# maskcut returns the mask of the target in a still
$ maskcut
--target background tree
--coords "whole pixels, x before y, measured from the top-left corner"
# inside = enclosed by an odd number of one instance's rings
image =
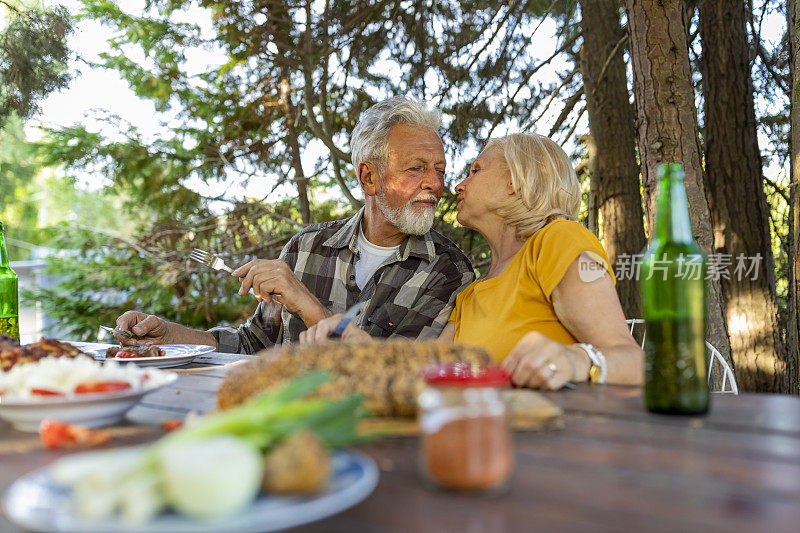
[[[696,131],[697,124],[682,0],[664,0],[657,2],[646,0],[626,0],[627,12],[634,80],[634,90],[638,123],[638,146],[642,171],[643,193],[648,226],[648,234],[652,234],[657,184],[657,166],[663,162],[680,162],[684,164],[686,190],[693,233],[696,241],[706,254],[712,253],[714,242],[710,211],[705,189],[700,149]],[[733,367],[727,329],[723,296],[720,281],[712,279],[708,283],[708,322],[707,338]],[[719,380],[720,376],[714,375],[712,379]]]
[[[38,102],[52,91],[66,86],[70,78],[65,65],[69,54],[65,39],[72,30],[72,23],[68,13],[63,7],[45,8],[26,8],[22,3],[11,0],[0,0],[0,10],[3,6],[8,12],[8,22],[0,31],[0,128],[13,113],[24,119],[38,110]]]
[[[705,173],[714,229],[714,253],[728,255],[736,266],[739,256],[749,267],[750,258],[757,256],[761,259],[756,277],[736,275],[721,279],[738,383],[742,389],[757,391],[789,391],[797,376],[796,365],[787,360],[783,348],[776,300],[774,266],[771,244],[768,207],[764,191],[761,157],[757,139],[747,31],[745,25],[745,3],[741,2],[699,2],[699,27],[703,50],[702,60],[704,103],[704,133]]]
[[[36,231],[39,209],[38,199],[35,195],[38,183],[36,179],[41,169],[35,158],[35,151],[25,140],[21,121],[18,117],[12,116],[6,119],[6,126],[0,130],[0,200],[0,220],[7,226],[9,254],[12,258],[22,257],[28,252],[19,248],[16,242],[40,242],[40,237]]]
[[[613,265],[621,254],[640,254],[645,245],[645,240],[638,168],[635,153],[634,110],[630,101],[624,57],[624,45],[628,37],[619,24],[619,2],[615,0],[581,0],[581,21],[583,32],[582,60],[581,64],[593,151],[589,165],[593,191],[597,194],[596,204],[601,216],[603,244]],[[618,279],[617,289],[626,317],[641,317],[638,281],[634,279]]]
[[[105,117],[121,140],[90,132],[84,124],[50,130],[40,147],[48,164],[61,165],[68,172],[90,172],[109,178],[110,190],[134,222],[125,233],[79,233],[60,243],[96,253],[65,260],[57,267],[66,293],[88,298],[101,287],[116,296],[93,308],[94,318],[76,300],[71,309],[81,317],[75,332],[87,338],[95,334],[90,324],[121,309],[147,308],[196,327],[242,319],[251,313],[256,302],[227,298],[232,282],[188,263],[184,258],[194,246],[225,253],[235,264],[257,257],[276,257],[282,246],[303,224],[348,216],[361,204],[351,190],[357,187],[347,149],[349,134],[363,109],[391,94],[407,94],[436,103],[445,111],[444,139],[449,161],[465,165],[462,153],[475,153],[488,137],[509,127],[532,127],[553,101],[555,89],[569,90],[579,83],[571,72],[552,85],[540,83],[535,73],[561,55],[576,55],[579,34],[565,2],[530,1],[498,7],[494,3],[388,2],[199,2],[213,21],[213,33],[178,19],[193,5],[187,1],[153,0],[144,14],[129,14],[112,2],[85,0],[82,17],[100,21],[114,30],[109,53],[103,54],[97,67],[117,70],[139,96],[151,100],[164,120],[164,136],[149,138],[114,116]],[[435,226],[465,247],[478,268],[488,268],[488,247],[473,231],[453,226],[455,202],[451,193],[445,194]],[[551,57],[533,64],[532,38],[545,16],[557,16],[562,26],[558,47]],[[231,184],[272,183],[266,194],[291,184],[296,192],[268,206],[260,199],[237,200],[224,192]],[[202,72],[191,72],[184,58],[201,50],[212,50],[227,60]],[[580,116],[564,109],[551,134],[567,130],[570,137]],[[338,189],[346,201],[319,201],[315,195]],[[40,298],[47,307],[68,308],[67,299]],[[98,272],[87,284],[86,269]],[[447,184],[459,181],[457,168]]]
[[[789,32],[790,53],[789,58],[792,86],[791,111],[791,134],[790,165],[791,172],[789,212],[789,276],[787,338],[787,349],[791,360],[800,362],[800,169],[800,4],[795,0],[791,0],[787,6],[787,16]],[[795,381],[793,394],[799,394],[800,382]]]
[[[10,257],[21,257],[28,254],[31,243],[42,244],[53,233],[40,230],[38,222],[40,217],[41,187],[45,181],[40,175],[41,166],[34,150],[26,141],[22,122],[38,111],[39,102],[51,92],[67,85],[70,79],[66,64],[69,54],[66,42],[72,28],[72,20],[64,8],[30,8],[15,0],[0,0],[0,12],[6,12],[0,27],[0,219],[5,225]]]
[[[74,325],[73,337],[94,337],[98,321],[108,321],[125,308],[145,308],[197,327],[246,319],[256,302],[234,295],[235,281],[186,262],[187,250],[200,246],[223,253],[234,264],[258,257],[275,257],[290,236],[306,224],[348,216],[362,205],[348,150],[349,134],[364,108],[390,95],[408,94],[440,106],[444,112],[443,138],[450,166],[446,185],[451,188],[489,137],[526,129],[551,136],[573,155],[582,185],[583,204],[579,220],[601,235],[612,257],[639,252],[642,230],[630,103],[622,56],[627,47],[615,2],[583,2],[582,22],[574,0],[531,0],[501,4],[484,1],[444,2],[266,0],[217,3],[206,0],[149,0],[142,11],[126,11],[112,1],[84,0],[80,17],[103,23],[112,34],[107,50],[93,66],[120,75],[137,95],[153,104],[160,127],[147,133],[109,113],[94,114],[105,120],[47,129],[38,151],[7,149],[23,164],[52,166],[85,196],[74,201],[97,201],[94,221],[74,212],[72,224],[46,230],[61,251],[51,268],[62,277],[59,291],[38,297],[49,312]],[[650,47],[684,41],[690,57],[655,83],[641,75],[636,84],[669,105],[647,107],[648,118],[660,126],[639,129],[644,178],[653,181],[653,161],[668,156],[700,169],[695,128],[707,129],[703,115],[695,117],[692,101],[705,110],[700,59],[703,55],[694,8],[685,13],[682,38],[660,20],[644,34]],[[746,19],[754,68],[755,114],[759,135],[765,136],[764,165],[789,161],[789,39],[779,42],[761,27],[785,6],[778,0],[747,0]],[[792,256],[788,176],[763,177],[777,278],[777,303],[784,321],[793,289],[787,289]],[[478,234],[455,224],[454,197],[446,191],[434,227],[460,244],[480,273],[489,266],[488,247]],[[625,312],[634,317],[635,284],[619,284]],[[17,187],[12,213],[20,213],[30,186]],[[83,191],[81,184],[87,174],[104,185],[98,191]],[[658,137],[678,122],[681,136]],[[710,221],[702,201],[692,215]],[[213,55],[198,68],[198,56]],[[666,112],[663,119],[652,118],[659,108]]]

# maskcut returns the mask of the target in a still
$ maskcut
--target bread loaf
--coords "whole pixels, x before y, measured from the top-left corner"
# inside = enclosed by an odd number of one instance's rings
[[[461,361],[485,364],[492,363],[489,354],[482,348],[442,343],[435,341],[388,340],[352,343],[334,342],[312,345],[294,345],[262,352],[260,357],[238,365],[229,372],[218,392],[218,405],[223,409],[240,404],[252,396],[315,369],[325,369],[335,377],[318,390],[319,396],[339,398],[354,392],[362,394],[365,406],[377,416],[414,416],[416,412],[416,399],[423,386],[421,373],[428,365]]]

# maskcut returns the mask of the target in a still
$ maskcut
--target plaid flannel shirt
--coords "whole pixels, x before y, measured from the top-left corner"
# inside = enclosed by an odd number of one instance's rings
[[[364,213],[364,208],[351,218],[309,226],[293,237],[280,254],[280,258],[288,264],[303,284],[318,298],[322,305],[334,313],[341,313],[358,301],[367,302],[353,322],[372,336],[386,338],[398,336],[422,339],[437,337],[448,321],[457,293],[474,280],[474,272],[468,259],[454,243],[433,230],[422,236],[408,236],[393,255],[385,260],[361,291],[356,284],[354,266],[358,256],[357,238],[359,225]],[[302,319],[276,302],[268,304],[260,302],[252,318],[239,327],[218,327],[208,330],[218,339],[220,352],[235,353],[253,353],[276,344],[296,343],[300,333],[307,329]]]

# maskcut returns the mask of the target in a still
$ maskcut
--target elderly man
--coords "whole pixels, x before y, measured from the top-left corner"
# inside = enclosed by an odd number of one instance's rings
[[[296,342],[303,331],[335,313],[341,313],[356,302],[366,302],[354,323],[374,337],[436,338],[446,324],[457,293],[475,278],[470,262],[452,242],[431,229],[437,205],[443,192],[446,162],[443,146],[438,134],[440,113],[403,97],[394,97],[371,107],[362,116],[351,136],[352,161],[365,196],[365,206],[352,218],[308,226],[290,240],[277,260],[256,259],[238,268],[231,274],[241,279],[240,295],[251,290],[260,302],[251,320],[238,327],[217,327],[207,331],[194,330],[144,313],[129,311],[117,319],[117,328],[131,331],[145,340],[133,341],[117,336],[126,344],[149,342],[210,344],[227,353],[252,353],[275,344]]]

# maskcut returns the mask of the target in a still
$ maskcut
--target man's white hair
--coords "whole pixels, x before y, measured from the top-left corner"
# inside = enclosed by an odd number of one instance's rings
[[[404,96],[395,96],[372,106],[362,114],[352,133],[350,142],[352,162],[357,173],[358,165],[363,161],[370,162],[377,167],[378,172],[382,175],[388,164],[388,135],[390,130],[394,125],[401,124],[426,128],[438,133],[441,123],[441,111],[437,108],[427,108],[424,103],[412,100]]]

